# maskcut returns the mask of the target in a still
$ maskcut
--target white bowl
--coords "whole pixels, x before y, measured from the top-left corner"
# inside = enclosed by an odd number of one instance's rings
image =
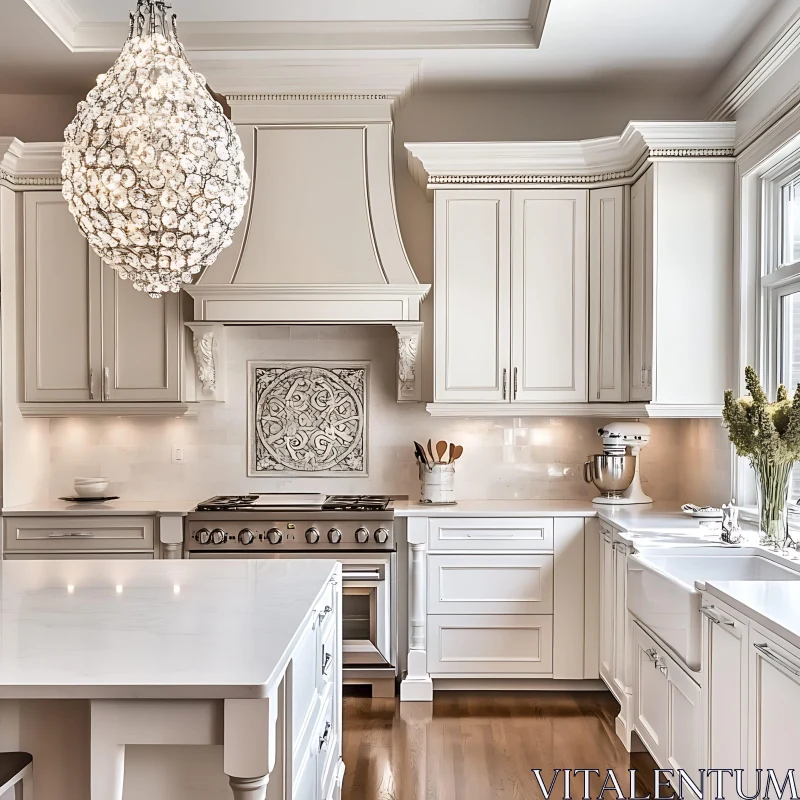
[[[108,480],[104,478],[96,479],[76,479],[74,482],[74,489],[76,494],[82,497],[100,497],[104,495],[108,487]]]

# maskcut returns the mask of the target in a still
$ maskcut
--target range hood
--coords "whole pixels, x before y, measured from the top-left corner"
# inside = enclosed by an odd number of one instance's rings
[[[396,215],[393,172],[391,100],[382,96],[246,95],[228,97],[252,180],[249,204],[233,242],[187,291],[194,301],[195,349],[202,381],[202,358],[211,358],[219,326],[238,324],[391,324],[398,330],[398,399],[419,400],[416,360],[421,332],[420,305],[431,286],[418,283],[403,246]],[[206,372],[215,372],[211,362]]]

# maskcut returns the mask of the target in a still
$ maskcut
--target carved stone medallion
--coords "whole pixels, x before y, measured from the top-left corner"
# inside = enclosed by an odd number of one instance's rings
[[[367,474],[367,404],[368,363],[351,363],[249,362],[248,436],[249,440],[248,475],[264,476],[277,474],[358,476]]]

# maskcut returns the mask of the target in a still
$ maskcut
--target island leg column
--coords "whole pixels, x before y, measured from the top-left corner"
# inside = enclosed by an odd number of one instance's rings
[[[409,650],[407,660],[407,673],[400,687],[400,701],[432,701],[432,681],[427,671],[426,632],[426,564],[427,518],[409,517],[408,522],[407,536],[409,551],[409,584],[408,588],[409,606]]]
[[[250,700],[226,700],[224,707],[224,769],[229,778],[234,800],[266,800],[269,776],[274,768],[276,759],[278,703],[277,691],[266,698]]]

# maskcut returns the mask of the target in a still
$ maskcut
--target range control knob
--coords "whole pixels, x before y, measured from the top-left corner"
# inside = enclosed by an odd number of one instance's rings
[[[255,537],[254,533],[249,529],[244,529],[240,531],[238,537],[238,541],[243,545],[250,545],[254,541]]]
[[[327,537],[329,542],[333,544],[337,544],[341,542],[342,534],[340,530],[336,528],[331,528],[328,532]]]
[[[363,544],[368,543],[370,536],[369,532],[365,527],[361,527],[356,530],[355,534],[355,538],[358,543]]]
[[[217,545],[221,544],[225,541],[226,537],[225,533],[222,529],[216,528],[211,533],[211,537],[213,544]]]
[[[279,544],[283,539],[283,534],[278,528],[272,528],[267,531],[267,538],[270,544],[275,545]]]
[[[310,527],[305,533],[306,541],[310,544],[315,544],[319,542],[320,538],[320,534],[318,529],[314,527]]]
[[[196,536],[197,540],[201,545],[205,545],[209,543],[211,539],[211,534],[209,530],[205,528],[201,528],[201,529],[197,531]]]
[[[384,544],[388,541],[389,535],[389,531],[385,528],[382,527],[377,529],[374,533],[374,537],[375,541],[379,544]]]

